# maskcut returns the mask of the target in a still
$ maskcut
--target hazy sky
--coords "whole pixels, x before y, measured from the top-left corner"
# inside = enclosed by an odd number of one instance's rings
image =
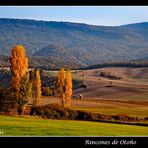
[[[148,22],[148,6],[45,6],[37,6],[39,7],[33,6],[17,6],[13,7],[13,6],[8,7],[0,6],[0,18],[17,18],[42,20],[53,21],[64,21],[75,22],[91,24],[98,25],[114,26],[119,25],[134,23],[139,22]]]

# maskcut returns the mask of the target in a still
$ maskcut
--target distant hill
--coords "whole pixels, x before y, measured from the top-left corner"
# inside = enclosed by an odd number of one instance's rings
[[[28,57],[29,59],[29,68],[37,68],[37,67],[41,69],[45,69],[49,70],[50,69],[54,69],[54,70],[58,69],[62,67],[71,68],[69,69],[82,67],[84,66],[77,64],[79,63],[75,63],[71,61],[68,64],[66,60],[62,60],[62,62],[60,58],[60,60],[55,57],[52,57],[48,58],[50,57],[34,56],[30,56]],[[0,67],[9,67],[10,65],[9,58],[10,60],[9,56],[4,55],[0,55]]]
[[[108,62],[113,62],[128,61],[147,58],[148,52],[148,23],[146,22],[113,27],[109,26],[99,26],[76,23],[64,22],[45,21],[41,21],[21,19],[10,19],[0,18],[0,54],[8,56],[10,55],[10,51],[13,46],[17,44],[22,44],[26,47],[28,56],[32,59],[37,59],[38,62],[32,60],[33,63],[44,65],[50,65],[54,67],[58,67],[64,65],[71,67],[82,67]],[[37,63],[40,61],[42,63]]]
[[[123,28],[127,28],[138,29],[148,29],[148,22],[143,22],[141,23],[137,23],[124,25],[120,26]]]

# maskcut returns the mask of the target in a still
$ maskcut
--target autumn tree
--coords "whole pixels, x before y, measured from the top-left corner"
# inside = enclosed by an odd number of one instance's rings
[[[34,78],[33,83],[33,88],[34,86],[33,91],[34,91],[33,94],[34,95],[33,98],[33,104],[34,106],[38,106],[41,102],[41,84],[40,71],[38,68],[35,72],[35,76],[33,76],[33,80]]]
[[[12,75],[12,88],[13,88],[16,99],[19,99],[20,91],[20,87],[22,79],[26,74],[28,67],[28,59],[26,55],[26,51],[24,46],[20,45],[16,45],[18,46],[15,46],[12,48],[10,60],[10,64],[11,64],[10,68]]]
[[[34,100],[36,91],[35,78],[35,70],[33,68],[30,72],[30,80],[32,83],[32,97]]]
[[[66,107],[66,108],[70,107],[72,99],[71,100],[72,96],[72,77],[71,72],[69,69],[66,74],[65,83],[65,102],[64,107]]]
[[[25,47],[21,45],[17,45],[12,48],[10,60],[10,64],[11,64],[10,68],[12,75],[12,82],[11,82],[14,94],[14,96],[18,105],[18,112],[21,114],[25,105],[28,101],[28,97],[30,97],[29,92],[25,92],[27,91],[31,91],[27,88],[25,87],[30,87],[29,89],[31,89],[31,86],[29,83],[28,73],[26,76],[26,74],[28,67],[28,57],[26,55],[26,51]]]
[[[71,103],[72,89],[72,77],[71,72],[69,69],[66,73],[64,68],[61,68],[58,74],[57,79],[58,91],[59,89],[58,93],[59,92],[62,104],[63,107],[66,108],[70,107]]]
[[[23,114],[24,113],[24,109],[25,109],[27,104],[30,100],[32,96],[32,82],[30,80],[29,76],[29,72],[27,72],[27,74],[22,78],[20,88],[20,96],[18,102],[19,102],[19,106],[18,110],[19,114]]]
[[[58,73],[57,78],[57,82],[58,92],[60,96],[61,100],[61,103],[63,107],[65,103],[65,76],[66,78],[65,73],[65,69],[63,68],[61,68]]]
[[[51,89],[49,88],[51,87],[46,86],[48,87],[42,87],[42,95],[45,96],[52,96],[52,92],[53,93]]]
[[[30,72],[30,80],[32,83],[32,101],[34,106],[38,106],[41,102],[41,92],[42,94],[41,85],[40,70],[38,69],[34,70],[33,68]]]

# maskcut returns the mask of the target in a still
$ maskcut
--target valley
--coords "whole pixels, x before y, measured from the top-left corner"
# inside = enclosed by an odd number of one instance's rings
[[[71,136],[104,136],[141,135],[143,136],[148,135],[147,129],[148,123],[148,43],[148,22],[144,22],[118,26],[103,26],[91,25],[80,23],[32,20],[22,19],[18,19],[0,18],[0,99],[0,129],[7,136],[12,135],[26,135]]]

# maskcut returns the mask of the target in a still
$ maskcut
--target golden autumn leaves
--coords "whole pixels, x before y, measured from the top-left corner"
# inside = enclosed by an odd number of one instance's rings
[[[35,83],[34,87],[35,85],[35,94],[34,92],[35,96],[36,100],[35,98],[33,104],[36,106],[40,104],[41,102],[41,98],[40,100],[41,96],[41,83],[40,72],[38,68],[36,71]]]
[[[17,109],[19,114],[23,114],[24,111],[28,102],[29,102],[32,97],[34,89],[32,88],[36,88],[36,92],[35,93],[36,95],[33,101],[35,105],[38,105],[39,103],[39,99],[41,95],[41,86],[40,73],[38,69],[36,71],[36,77],[34,77],[35,80],[30,81],[30,74],[28,71],[28,57],[26,56],[26,52],[25,48],[21,45],[20,45],[13,47],[11,52],[10,63],[11,64],[10,68],[12,75],[12,86],[14,94],[15,100],[16,98],[17,105]],[[35,81],[36,82],[34,86],[32,82],[33,81]]]
[[[70,107],[72,99],[71,100],[72,96],[72,79],[71,72],[69,71],[67,71],[66,75],[65,84],[66,82],[65,86],[66,84],[65,97],[65,103],[66,107]]]
[[[26,55],[26,52],[24,47],[20,45],[16,46],[12,49],[11,53],[10,62],[10,65],[11,63],[10,69],[12,73],[12,86],[15,92],[16,98],[20,97],[19,96],[20,90],[20,86],[22,78],[25,76],[28,68],[28,59]]]
[[[18,105],[18,110],[19,114],[23,114],[23,112],[27,104],[30,100],[31,98],[33,101],[33,105],[37,106],[38,105],[41,103],[41,82],[40,73],[39,69],[31,71],[31,76],[30,73],[28,71],[28,58],[26,54],[26,50],[24,46],[20,45],[16,45],[18,46],[13,47],[11,52],[10,63],[11,64],[10,68],[12,75],[12,86],[14,94],[14,96]],[[72,78],[71,73],[68,69],[67,73],[64,68],[61,68],[58,74],[57,79],[57,84],[60,97],[62,101],[62,106],[67,108],[68,107],[71,105],[72,87]]]
[[[57,84],[59,89],[60,99],[61,97],[61,102],[63,107],[66,108],[70,107],[71,103],[72,91],[72,78],[71,71],[69,70],[66,72],[64,68],[61,68],[58,74],[57,79]]]
[[[16,100],[17,110],[19,114],[23,114],[25,107],[28,101],[28,98],[31,94],[31,83],[29,86],[29,75],[27,74],[28,64],[28,59],[26,55],[26,51],[24,47],[20,45],[13,47],[12,52],[11,50],[10,64],[11,64],[10,68],[12,75],[12,86],[14,93],[14,97]],[[26,87],[30,86],[29,87],[29,88]],[[28,89],[30,90],[27,90]]]

